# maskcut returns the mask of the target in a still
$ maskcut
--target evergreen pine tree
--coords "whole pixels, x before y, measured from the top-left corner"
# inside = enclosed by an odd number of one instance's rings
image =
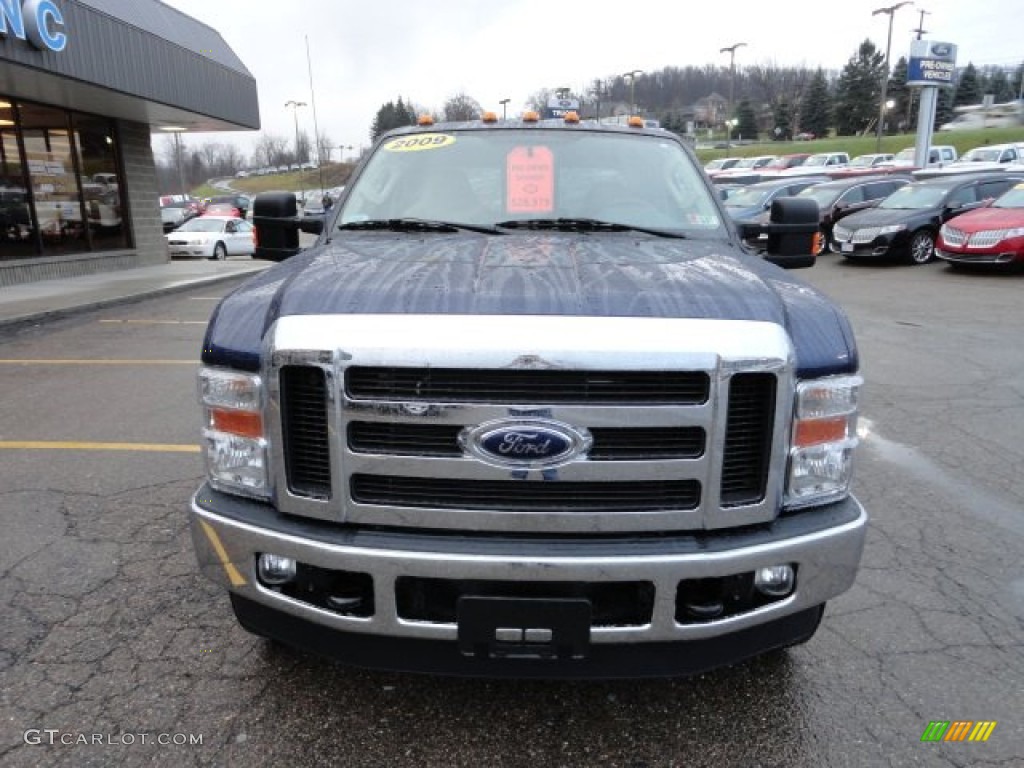
[[[792,139],[792,108],[787,100],[783,99],[776,103],[773,112],[773,117],[774,125],[772,133],[775,140],[784,141],[788,141]]]
[[[831,125],[831,100],[824,71],[820,67],[815,73],[811,80],[806,93],[800,104],[799,126],[800,132],[809,132],[819,137],[827,136]]]
[[[758,135],[758,128],[756,115],[752,106],[748,100],[741,100],[737,107],[737,116],[738,122],[733,132],[739,137],[743,138],[756,139]]]
[[[840,76],[836,86],[835,109],[837,135],[855,135],[869,128],[878,117],[881,79],[885,71],[885,55],[878,52],[871,40],[866,40],[859,46],[857,54],[849,59]]]
[[[982,102],[982,90],[978,72],[971,62],[960,72],[955,91],[953,106],[961,106],[978,104]]]

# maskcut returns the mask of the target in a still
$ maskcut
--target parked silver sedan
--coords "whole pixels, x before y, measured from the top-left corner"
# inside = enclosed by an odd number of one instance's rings
[[[165,236],[171,256],[201,257],[213,260],[224,260],[230,255],[252,255],[255,248],[255,235],[253,225],[247,221],[236,217],[212,216],[203,216],[190,220]]]

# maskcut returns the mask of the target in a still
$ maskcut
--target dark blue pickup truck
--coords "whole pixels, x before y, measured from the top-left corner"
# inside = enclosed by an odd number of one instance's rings
[[[338,203],[321,218],[298,216],[292,194],[261,194],[253,204],[261,257],[280,262],[230,293],[216,308],[207,330],[199,379],[207,479],[190,501],[193,537],[201,571],[227,589],[239,623],[254,633],[360,665],[457,675],[594,678],[689,674],[809,640],[820,623],[826,602],[850,588],[859,565],[868,518],[850,491],[861,380],[852,329],[836,304],[783,268],[811,266],[819,213],[813,200],[775,199],[764,254],[751,252],[684,141],[662,129],[590,124],[571,113],[559,121],[524,118],[413,126],[382,136],[356,171]],[[299,250],[299,231],[319,234],[315,247]]]

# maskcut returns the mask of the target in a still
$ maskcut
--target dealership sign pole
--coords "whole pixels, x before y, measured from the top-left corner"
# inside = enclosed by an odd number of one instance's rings
[[[927,167],[929,149],[931,145],[937,106],[938,89],[942,87],[953,88],[955,84],[956,45],[948,43],[923,40],[911,40],[911,54],[908,66],[907,86],[921,86],[914,164],[921,168]]]

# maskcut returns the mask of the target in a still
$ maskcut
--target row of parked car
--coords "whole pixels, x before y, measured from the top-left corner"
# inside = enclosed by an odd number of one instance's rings
[[[772,201],[777,197],[792,196],[814,199],[819,207],[821,232],[819,254],[827,249],[850,259],[896,257],[921,265],[937,257],[955,264],[1000,264],[1024,260],[1024,168],[1020,172],[986,171],[940,175],[918,179],[909,174],[883,174],[834,178],[826,176],[783,177],[744,185],[720,187],[726,209],[737,223],[762,223],[769,218]],[[755,238],[746,242],[759,251],[766,245]]]
[[[247,218],[251,205],[251,200],[248,196],[240,194],[229,194],[203,199],[187,196],[165,196],[160,198],[160,207],[163,229],[165,233],[175,230],[193,218],[204,215],[234,216],[243,219]]]
[[[254,227],[247,219],[251,206],[251,200],[247,195],[229,194],[203,199],[186,196],[163,197],[160,201],[161,216],[169,253],[172,257],[179,256],[217,260],[224,260],[230,255],[253,255],[256,244],[256,235]]]
[[[937,145],[929,148],[926,161],[920,168],[916,162],[914,147],[908,147],[895,154],[887,153],[865,154],[852,158],[845,152],[798,153],[780,156],[768,155],[749,157],[726,157],[713,160],[705,166],[705,170],[716,183],[751,183],[769,178],[811,175],[824,173],[834,177],[873,173],[907,173],[916,178],[923,178],[960,173],[972,173],[983,170],[1007,170],[1013,172],[1024,172],[1024,142],[976,146],[959,157],[955,147],[948,145]]]

